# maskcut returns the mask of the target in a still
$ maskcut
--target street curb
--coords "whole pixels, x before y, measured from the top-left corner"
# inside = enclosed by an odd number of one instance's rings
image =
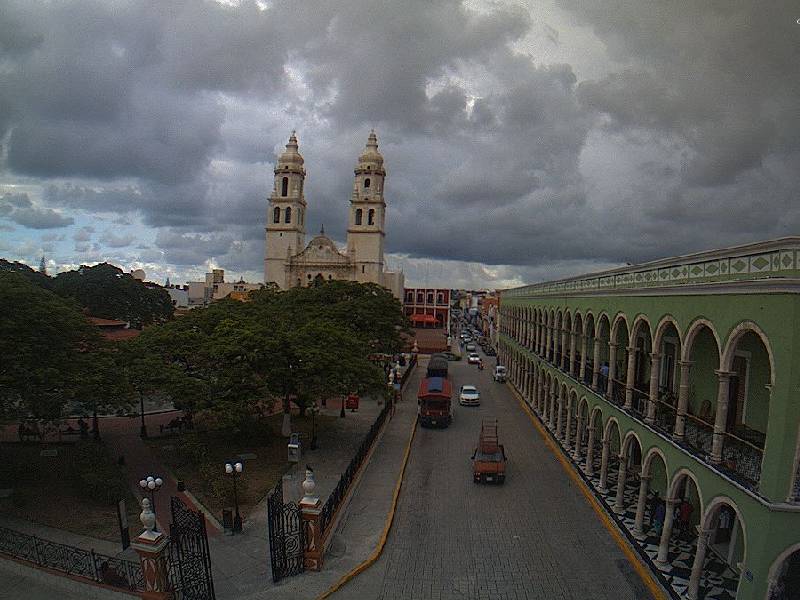
[[[506,383],[546,444],[550,449],[570,478],[577,486],[602,523],[650,592],[656,600],[670,600],[670,596],[656,579],[651,571],[643,562],[619,529],[618,525],[613,521],[582,478],[576,474],[571,462],[565,458],[561,449],[551,438],[522,396],[512,384]]]
[[[324,600],[330,596],[359,574],[374,564],[381,555],[391,529],[393,522],[405,472],[410,455],[411,448],[417,427],[417,419],[414,419],[410,435],[405,450],[403,461],[395,487],[391,506],[385,522],[383,531],[376,547],[368,558],[342,577],[327,590],[318,596],[315,600]]]

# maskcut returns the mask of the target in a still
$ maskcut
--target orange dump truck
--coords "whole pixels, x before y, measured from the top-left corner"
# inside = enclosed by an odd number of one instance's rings
[[[473,474],[475,483],[485,482],[503,483],[505,479],[506,458],[503,445],[498,443],[498,424],[497,419],[483,419],[481,427],[478,444],[472,456],[473,464]]]

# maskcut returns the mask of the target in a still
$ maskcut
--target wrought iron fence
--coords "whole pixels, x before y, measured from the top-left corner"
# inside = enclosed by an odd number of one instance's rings
[[[324,536],[337,510],[344,499],[353,480],[368,453],[389,413],[390,405],[386,404],[366,435],[339,481],[321,510],[319,522],[320,532]]]
[[[94,551],[55,542],[31,535],[0,527],[0,553],[46,568],[114,587],[135,591],[144,591],[144,578],[140,563],[101,554]]]

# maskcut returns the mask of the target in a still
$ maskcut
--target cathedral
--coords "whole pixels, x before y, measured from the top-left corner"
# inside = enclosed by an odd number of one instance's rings
[[[295,133],[291,135],[285,151],[278,157],[275,168],[274,187],[270,197],[267,218],[265,256],[265,283],[275,282],[281,289],[298,286],[306,286],[320,280],[345,280],[376,283],[389,289],[399,300],[403,298],[404,278],[403,273],[386,271],[384,261],[385,219],[386,206],[383,194],[386,173],[374,130],[369,135],[365,150],[358,159],[349,211],[346,248],[341,250],[324,233],[324,229],[306,245],[305,220],[307,206],[304,194],[305,167]]]

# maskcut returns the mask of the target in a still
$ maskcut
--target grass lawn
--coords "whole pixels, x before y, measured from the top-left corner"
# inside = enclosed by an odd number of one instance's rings
[[[0,499],[0,513],[48,526],[115,542],[120,542],[116,504],[109,504],[82,490],[75,473],[77,448],[75,444],[1,443],[0,447],[0,488],[13,488],[12,497]],[[124,490],[129,525],[134,529],[138,523],[139,505],[125,485]],[[57,456],[40,456],[44,449],[57,451]]]
[[[240,512],[245,516],[260,501],[290,467],[287,461],[287,439],[281,436],[282,413],[264,419],[255,433],[245,436],[229,431],[189,432],[161,438],[150,438],[147,442],[176,478],[185,482],[187,488],[207,508],[221,520],[222,508],[233,508],[232,481],[223,474],[225,460],[235,459],[244,454],[256,454],[256,459],[243,460],[244,470],[243,476],[238,480]],[[310,416],[302,417],[292,415],[292,431],[305,433],[303,443],[308,444],[311,438],[312,420]],[[335,421],[335,417],[317,415],[316,420],[317,432],[325,428],[327,423]]]

